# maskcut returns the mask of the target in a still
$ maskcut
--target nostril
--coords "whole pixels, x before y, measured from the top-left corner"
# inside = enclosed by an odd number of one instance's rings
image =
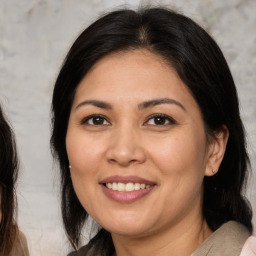
[[[135,162],[139,162],[138,160],[134,159],[131,160],[127,159],[123,159],[125,158],[121,159],[120,158],[118,159],[109,159],[109,162],[112,164],[117,164],[121,166],[127,166],[137,163]]]

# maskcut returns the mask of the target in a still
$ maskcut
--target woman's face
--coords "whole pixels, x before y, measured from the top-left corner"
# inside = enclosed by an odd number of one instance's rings
[[[211,175],[212,168],[210,160],[213,147],[207,143],[203,122],[199,107],[189,91],[172,67],[164,62],[161,58],[145,50],[135,50],[116,54],[111,54],[97,62],[82,80],[77,89],[71,111],[66,138],[66,146],[71,168],[71,175],[74,188],[80,202],[93,219],[113,234],[131,236],[141,236],[168,229],[178,225],[188,225],[196,219],[203,217],[201,211],[203,190],[202,183],[205,175]]]

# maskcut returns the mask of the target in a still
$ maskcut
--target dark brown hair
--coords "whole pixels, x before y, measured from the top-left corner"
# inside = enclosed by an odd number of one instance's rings
[[[52,134],[51,141],[53,152],[59,163],[61,176],[62,206],[62,214],[66,232],[75,248],[79,245],[82,228],[88,216],[87,212],[80,203],[75,193],[70,176],[68,159],[65,142],[68,122],[73,100],[78,84],[96,62],[108,54],[115,52],[144,48],[162,57],[175,69],[181,79],[190,90],[198,104],[202,113],[206,132],[211,135],[225,124],[229,131],[229,138],[224,158],[217,174],[211,177],[204,177],[204,191],[203,214],[210,228],[215,230],[228,220],[235,220],[245,225],[251,233],[252,229],[252,212],[249,203],[244,196],[244,191],[249,164],[244,129],[240,116],[238,99],[235,85],[227,63],[219,47],[207,32],[189,18],[173,11],[161,8],[149,8],[137,12],[125,9],[112,12],[100,18],[82,32],[72,46],[63,64],[55,84],[52,102]],[[96,253],[102,251],[102,255],[108,255],[114,249],[109,233],[101,228],[96,236],[90,241]]]
[[[0,107],[0,185],[1,207],[2,218],[0,222],[0,255],[8,255],[10,252],[17,234],[17,228],[14,217],[16,205],[15,183],[17,179],[18,169],[18,159],[17,155],[15,142],[14,135]]]

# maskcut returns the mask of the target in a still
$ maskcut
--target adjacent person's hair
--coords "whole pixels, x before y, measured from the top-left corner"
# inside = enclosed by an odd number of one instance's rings
[[[224,158],[217,174],[211,177],[204,177],[204,191],[203,214],[210,228],[215,230],[228,220],[234,220],[243,224],[252,232],[252,214],[250,205],[244,196],[244,192],[249,165],[243,124],[240,118],[238,98],[234,82],[231,73],[224,57],[219,47],[206,31],[189,18],[170,10],[159,8],[152,8],[138,11],[124,9],[109,13],[99,19],[82,32],[72,46],[67,55],[56,81],[52,101],[52,133],[51,142],[53,154],[58,161],[61,175],[62,207],[62,215],[67,235],[74,247],[79,246],[81,231],[88,215],[80,203],[74,190],[70,176],[69,163],[66,149],[65,140],[71,107],[77,86],[93,65],[101,58],[111,53],[139,49],[145,49],[159,56],[175,69],[181,80],[185,83],[200,107],[205,125],[206,134],[213,136],[225,125],[229,131],[229,137]],[[97,251],[105,250],[106,254],[114,250],[109,233],[102,228],[91,241],[92,245],[97,245]]]
[[[0,186],[1,208],[2,218],[0,221],[0,255],[9,255],[16,237],[17,233],[17,227],[15,221],[16,198],[15,189],[15,183],[17,179],[18,169],[18,160],[15,142],[14,135],[11,128],[6,119],[0,107]]]

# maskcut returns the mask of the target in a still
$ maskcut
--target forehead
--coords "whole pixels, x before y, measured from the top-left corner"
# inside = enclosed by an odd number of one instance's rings
[[[143,49],[127,51],[109,54],[98,61],[89,71],[79,84],[77,89],[74,101],[76,103],[84,98],[89,99],[95,97],[100,97],[101,100],[106,99],[116,100],[120,99],[125,100],[148,100],[155,97],[161,98],[169,96],[186,101],[194,104],[194,99],[188,88],[179,77],[175,69],[160,56]]]
[[[168,73],[171,69],[175,73],[176,73],[175,69],[161,56],[151,52],[146,49],[135,49],[133,50],[129,50],[114,52],[109,54],[105,56],[99,60],[91,67],[86,76],[90,75],[103,69],[114,72],[118,69],[124,68],[127,71],[133,71],[137,70],[139,73],[143,74],[143,70],[147,69],[151,70],[152,69],[158,70],[156,69],[168,70]]]

